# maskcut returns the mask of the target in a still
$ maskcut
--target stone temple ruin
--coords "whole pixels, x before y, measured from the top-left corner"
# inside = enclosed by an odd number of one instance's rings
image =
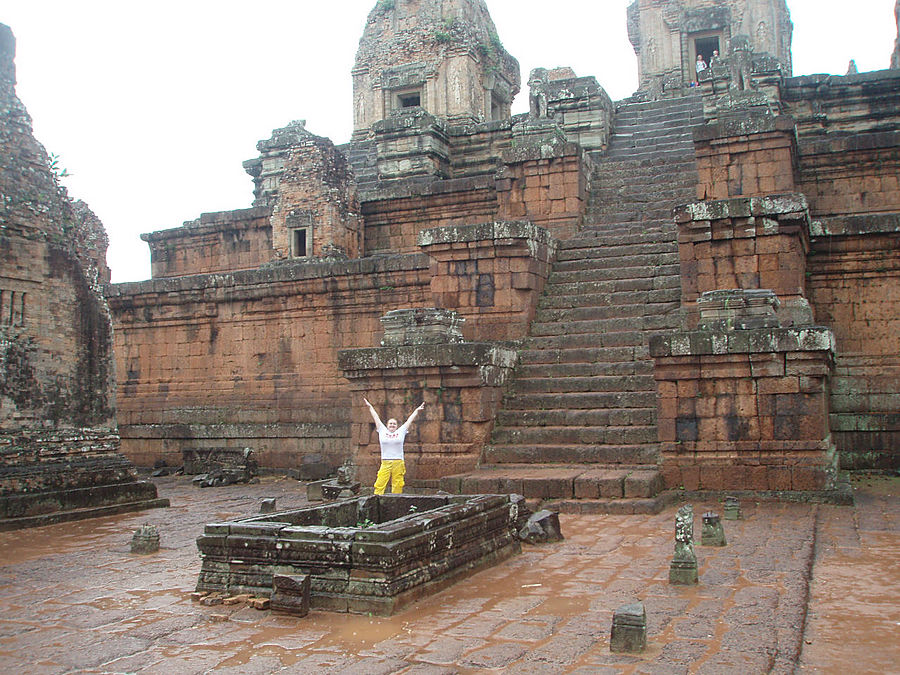
[[[110,280],[106,261],[107,235],[95,215],[82,202],[72,202],[58,186],[56,163],[33,138],[30,118],[15,93],[14,38],[8,27],[0,25],[0,197],[3,212],[0,221],[0,530],[169,504],[158,498],[154,484],[137,480],[133,465],[119,452],[120,441],[115,422],[115,384],[111,317],[101,287]]]
[[[900,284],[900,69],[850,75],[792,76],[790,16],[784,0],[634,0],[626,27],[640,65],[640,88],[631,98],[613,103],[597,79],[564,67],[536,69],[527,79],[530,113],[510,116],[510,104],[522,85],[518,64],[504,47],[483,0],[377,1],[367,20],[353,71],[354,127],[351,142],[339,147],[295,121],[273,132],[244,165],[255,185],[253,204],[244,210],[204,214],[180,227],[143,235],[151,250],[152,280],[107,286],[117,372],[118,427],[125,455],[139,465],[180,464],[183,451],[252,449],[260,467],[289,469],[354,462],[364,483],[373,479],[380,455],[363,395],[379,409],[402,412],[423,399],[428,405],[407,440],[408,485],[457,493],[516,493],[571,509],[658,509],[666,489],[833,495],[837,467],[897,468],[900,350],[897,303]]]
[[[564,68],[535,69],[528,79],[530,113],[510,117],[510,103],[522,85],[517,61],[505,50],[483,0],[402,0],[377,3],[369,14],[353,70],[354,128],[351,143],[339,147],[295,121],[259,143],[260,156],[244,163],[255,183],[255,201],[247,210],[206,214],[182,227],[144,235],[152,254],[152,280],[109,287],[119,378],[119,421],[125,452],[140,465],[176,457],[186,447],[251,447],[263,467],[302,469],[311,457],[336,467],[351,458],[365,483],[375,475],[379,447],[361,397],[391,412],[429,403],[406,443],[410,484],[466,493],[515,492],[581,510],[588,501],[656,508],[665,489],[830,493],[838,467],[896,467],[899,367],[897,310],[900,191],[897,183],[900,70],[843,76],[791,76],[791,20],[785,3],[754,0],[635,0],[626,26],[640,63],[640,88],[632,98],[614,104],[596,79]],[[709,66],[696,72],[698,53]]]

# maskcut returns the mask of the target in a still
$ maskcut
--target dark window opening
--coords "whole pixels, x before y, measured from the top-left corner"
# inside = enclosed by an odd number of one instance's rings
[[[293,230],[292,245],[292,253],[294,257],[308,257],[308,228],[298,228]]]
[[[503,104],[497,97],[493,96],[491,98],[491,120],[498,120],[502,119],[503,115]]]
[[[421,96],[419,92],[413,92],[398,95],[399,108],[404,108],[417,107],[421,105]]]
[[[696,55],[702,56],[705,63],[710,64],[715,50],[721,56],[719,40],[719,36],[711,36],[713,37],[697,38],[695,41],[695,49]]]

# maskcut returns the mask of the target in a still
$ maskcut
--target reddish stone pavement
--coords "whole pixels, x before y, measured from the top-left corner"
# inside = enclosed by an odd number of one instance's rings
[[[171,498],[171,508],[0,534],[0,673],[334,673],[434,675],[456,673],[878,673],[897,672],[900,661],[900,500],[897,479],[874,478],[858,481],[856,507],[744,502],[744,521],[725,521],[727,548],[696,547],[701,569],[698,587],[673,587],[667,581],[674,540],[674,507],[658,515],[561,516],[565,542],[524,548],[522,554],[473,576],[391,618],[313,612],[304,619],[252,609],[244,605],[206,607],[190,601],[200,564],[194,541],[206,522],[258,513],[261,498],[277,496],[279,509],[304,504],[303,486],[291,480],[266,478],[259,485],[194,489],[187,478],[159,478],[160,496]],[[609,653],[611,614],[620,604],[642,600],[648,611],[649,650],[638,656]],[[130,554],[131,535],[143,522],[160,526],[162,549],[156,554],[141,556]],[[722,505],[695,502],[695,535],[699,542],[702,513]]]

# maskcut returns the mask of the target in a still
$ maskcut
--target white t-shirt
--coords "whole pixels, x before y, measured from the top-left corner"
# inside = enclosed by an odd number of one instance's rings
[[[396,431],[391,432],[384,426],[379,426],[378,431],[382,460],[404,460],[403,447],[404,441],[408,431],[407,427],[403,426],[398,427]]]

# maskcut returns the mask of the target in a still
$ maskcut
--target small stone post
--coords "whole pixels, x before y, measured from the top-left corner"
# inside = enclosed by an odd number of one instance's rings
[[[693,544],[693,505],[685,505],[678,509],[676,516],[675,549],[674,558],[670,565],[669,584],[690,585],[698,583],[698,565]]]
[[[143,524],[134,534],[131,543],[131,552],[138,554],[148,554],[158,552],[160,538],[158,530],[156,526],[148,524]]]
[[[614,612],[610,643],[610,651],[615,653],[626,652],[637,653],[646,650],[646,629],[647,621],[645,607],[640,602],[621,606]]]
[[[723,527],[718,514],[712,512],[708,512],[703,515],[703,525],[701,535],[701,542],[703,546],[726,546],[727,544]]]
[[[733,496],[725,496],[724,513],[724,520],[740,520],[742,517],[742,512],[739,500]]]
[[[272,513],[276,511],[276,498],[266,498],[261,501],[260,506],[260,513],[265,514]]]

